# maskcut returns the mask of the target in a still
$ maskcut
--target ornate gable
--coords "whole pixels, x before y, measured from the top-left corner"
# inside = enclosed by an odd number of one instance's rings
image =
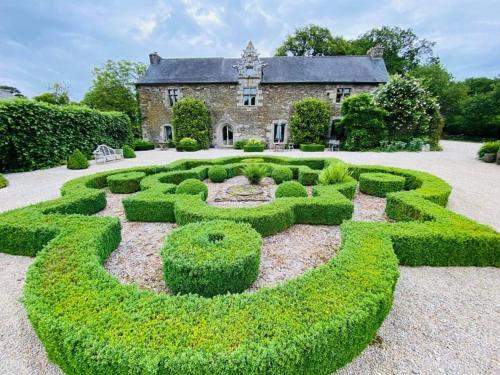
[[[262,70],[265,65],[260,60],[257,52],[252,42],[250,40],[248,44],[243,52],[242,56],[237,65],[232,66],[238,70],[239,78],[262,78]]]

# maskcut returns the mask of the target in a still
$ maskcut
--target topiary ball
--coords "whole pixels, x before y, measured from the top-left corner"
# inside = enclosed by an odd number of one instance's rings
[[[109,188],[112,193],[122,194],[126,194],[133,193],[140,190],[140,181],[146,176],[144,172],[129,172],[125,173],[121,173],[112,175],[107,177],[106,181]]]
[[[133,149],[128,145],[124,145],[123,148],[123,154],[124,158],[135,158],[136,156],[136,155]]]
[[[227,172],[225,168],[221,166],[217,165],[213,166],[208,169],[208,176],[211,182],[218,183],[220,183],[225,181],[227,177]]]
[[[401,176],[398,176],[386,173],[362,173],[359,177],[359,185],[360,191],[369,195],[380,197],[386,197],[387,193],[400,191],[404,188],[405,182],[405,178]]]
[[[262,242],[260,234],[247,223],[237,223],[229,221],[206,221],[188,224],[172,232],[169,236],[161,253],[163,261],[164,276],[166,284],[174,294],[181,293],[196,293],[205,297],[209,297],[219,294],[243,292],[258,278]]]
[[[275,198],[290,197],[307,197],[308,193],[303,185],[296,181],[287,181],[280,184],[277,188],[275,194]]]
[[[89,167],[89,163],[87,159],[83,153],[80,150],[76,149],[72,155],[68,158],[67,163],[67,168],[70,169],[85,169]]]
[[[202,181],[195,179],[186,179],[178,185],[175,193],[178,194],[197,195],[201,193],[203,201],[206,200],[208,196],[208,189],[206,185]]]
[[[292,180],[293,176],[293,173],[291,169],[287,167],[282,166],[278,166],[273,169],[271,176],[275,182],[275,183],[280,184],[283,182]]]

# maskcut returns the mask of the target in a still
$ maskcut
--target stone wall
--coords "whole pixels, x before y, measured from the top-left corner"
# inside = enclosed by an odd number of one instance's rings
[[[257,106],[241,106],[241,85],[235,84],[192,84],[170,85],[144,85],[138,87],[138,91],[142,116],[143,136],[155,142],[164,142],[164,125],[171,124],[172,109],[167,96],[167,89],[178,89],[182,97],[193,97],[204,101],[211,113],[212,123],[212,144],[217,147],[227,147],[222,141],[222,128],[226,125],[232,126],[234,142],[240,139],[256,138],[265,141],[268,145],[273,144],[273,123],[279,120],[287,122],[290,116],[293,102],[306,97],[316,97],[327,100],[332,104],[332,118],[338,118],[340,114],[340,104],[335,103],[336,91],[338,87],[352,87],[351,95],[356,93],[373,91],[377,86],[373,84],[346,84],[342,85],[328,84],[260,84],[258,87]],[[289,138],[288,124],[285,129],[285,141]]]

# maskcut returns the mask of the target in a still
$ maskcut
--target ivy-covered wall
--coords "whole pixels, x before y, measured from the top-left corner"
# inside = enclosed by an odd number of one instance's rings
[[[132,139],[131,123],[127,115],[117,112],[102,112],[90,109],[86,107],[73,105],[67,106],[59,106],[22,99],[0,101],[0,171],[23,171],[55,166],[62,164],[75,149],[80,149],[85,155],[90,155],[98,144],[106,144],[113,148],[121,147]]]

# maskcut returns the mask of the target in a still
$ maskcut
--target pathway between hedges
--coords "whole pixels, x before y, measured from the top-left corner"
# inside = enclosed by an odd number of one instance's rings
[[[487,374],[500,373],[500,287],[500,270],[492,268],[462,268],[400,267],[401,277],[398,283],[393,309],[379,331],[377,340],[352,363],[338,373],[344,374]],[[448,208],[500,230],[500,166],[476,161],[475,156],[480,144],[443,141],[444,151],[437,153],[304,153],[297,151],[268,154],[298,157],[333,156],[352,163],[379,164],[424,170],[443,178],[454,187]],[[24,257],[16,257],[0,253],[0,375],[13,374],[61,374],[56,366],[50,364],[26,317],[25,311],[19,301],[26,271],[32,259]],[[180,158],[209,158],[243,154],[236,150],[211,150],[192,153],[180,153],[171,150],[139,152],[137,158],[119,162],[91,166],[88,170],[71,171],[61,167],[44,170],[6,175],[11,185],[0,191],[0,211],[6,210],[58,197],[60,185],[76,177],[101,171],[139,165],[164,164]]]

